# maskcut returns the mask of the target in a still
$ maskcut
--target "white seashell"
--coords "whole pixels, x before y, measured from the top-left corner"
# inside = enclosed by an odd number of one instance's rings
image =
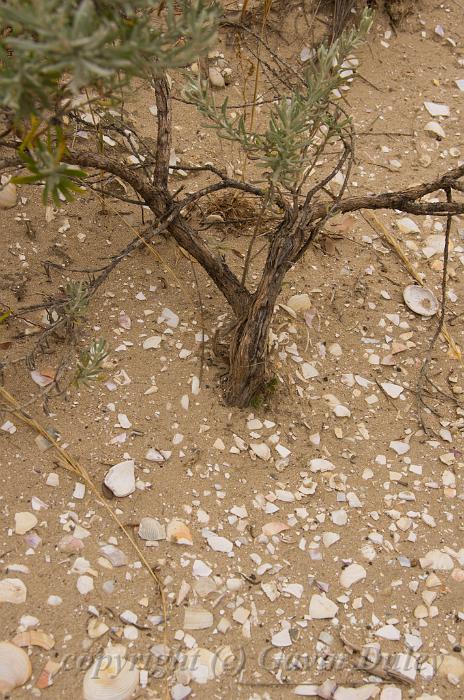
[[[191,390],[193,395],[198,395],[200,392],[200,384],[199,379],[195,374],[192,378],[191,383]]]
[[[231,541],[224,537],[219,536],[214,533],[210,533],[207,538],[208,545],[212,548],[211,549],[217,552],[230,553],[233,549],[233,544]]]
[[[164,308],[162,312],[161,316],[158,317],[157,322],[160,323],[164,322],[168,327],[175,328],[179,325],[179,316],[172,311],[168,308]]]
[[[32,674],[32,667],[28,655],[21,649],[14,644],[3,640],[0,644],[0,695],[8,695],[13,689],[25,684]]]
[[[28,512],[19,512],[15,514],[15,533],[19,535],[23,535],[36,526],[38,521],[36,516],[32,513]]]
[[[135,481],[134,460],[130,459],[119,463],[113,466],[107,473],[104,480],[105,485],[109,488],[116,497],[123,497],[127,496],[135,491]]]
[[[425,100],[424,105],[426,109],[432,117],[443,116],[450,116],[450,111],[448,105],[444,104],[427,101]]]
[[[15,206],[17,202],[17,189],[14,183],[9,182],[3,186],[0,186],[0,209],[7,209],[11,208]]]
[[[104,635],[110,628],[102,621],[96,618],[91,618],[88,623],[87,628],[87,633],[90,639],[97,639]]]
[[[309,606],[309,614],[312,619],[327,619],[335,617],[339,608],[335,603],[325,596],[317,594],[313,594],[311,598]]]
[[[125,651],[123,647],[115,647],[106,650],[102,655],[96,658],[94,663],[85,674],[83,684],[83,694],[84,700],[128,700],[139,686],[139,678],[140,674],[134,663],[124,658]]]
[[[309,295],[306,293],[294,295],[287,301],[287,306],[291,308],[294,312],[303,312],[311,309],[312,304]]]
[[[151,336],[143,341],[142,346],[144,350],[151,349],[159,349],[162,340],[161,336]]]
[[[118,422],[121,428],[125,429],[129,429],[132,427],[132,423],[129,420],[126,414],[120,413],[118,415]]]
[[[408,217],[404,217],[397,220],[396,224],[398,229],[402,233],[407,234],[416,233],[420,233],[420,230],[418,226],[415,221]]]
[[[428,552],[424,557],[419,560],[422,569],[430,569],[433,571],[451,571],[454,567],[453,561],[450,555],[439,550],[435,549]]]
[[[24,583],[20,579],[14,578],[6,578],[0,581],[0,603],[22,604],[26,601],[27,593],[27,589]]]
[[[336,417],[350,417],[351,413],[349,409],[345,406],[341,404],[336,404],[332,409]]]
[[[151,541],[157,541],[166,539],[166,527],[157,520],[153,518],[149,517],[143,517],[140,522],[138,532],[140,538],[144,540]]]
[[[281,648],[291,646],[292,640],[288,629],[284,629],[272,635],[271,640],[272,645],[276,647]]]
[[[318,371],[311,363],[305,362],[301,364],[301,373],[304,379],[310,379],[319,376],[319,372]]]
[[[391,640],[394,641],[398,641],[401,637],[400,629],[399,631],[394,625],[388,624],[378,629],[375,633],[375,635],[383,639]]]
[[[403,297],[406,304],[412,311],[421,316],[431,317],[437,313],[439,308],[439,304],[435,296],[432,291],[424,287],[417,285],[408,285],[403,292]]]
[[[212,569],[206,563],[199,559],[196,559],[193,564],[192,568],[192,572],[194,576],[204,577],[208,577],[212,573]]]
[[[405,454],[410,451],[410,447],[409,443],[401,441],[392,441],[389,443],[389,447],[396,452],[396,454],[400,455]]]
[[[168,457],[166,457],[166,451],[160,451],[154,448],[150,448],[146,453],[145,455],[145,459],[149,461],[160,462],[165,462]],[[169,457],[170,456],[171,453],[169,453]]]
[[[331,519],[334,525],[343,526],[347,524],[348,516],[346,510],[342,509],[338,509],[340,510],[336,510],[331,513]]]
[[[173,542],[177,544],[193,546],[193,541],[191,533],[188,527],[181,521],[176,519],[172,519],[168,524],[166,530],[166,534],[168,542]]]
[[[84,548],[84,544],[82,540],[70,534],[69,534],[62,537],[58,544],[58,549],[63,552],[68,553],[76,553],[80,551]]]
[[[55,607],[61,605],[63,601],[61,597],[56,595],[50,595],[47,600],[47,604],[53,607]]]
[[[82,595],[86,595],[94,589],[94,583],[92,577],[87,575],[82,575],[78,577],[76,585],[78,590]]]
[[[429,121],[423,129],[428,133],[433,135],[439,140],[440,140],[446,137],[445,131],[439,123],[435,121]]]
[[[217,585],[211,577],[207,576],[203,576],[196,580],[193,585],[193,588],[196,594],[202,598],[206,598],[212,593],[217,593]]]
[[[213,614],[209,611],[199,606],[194,606],[185,608],[183,628],[187,630],[197,630],[206,629],[212,626],[214,622]]]
[[[289,529],[290,529],[289,525],[282,522],[276,521],[267,523],[262,526],[262,533],[267,537],[271,537]]]
[[[388,396],[394,399],[398,398],[402,394],[404,390],[402,386],[389,382],[384,382],[386,383],[381,383],[381,387]]]
[[[335,469],[335,465],[327,459],[319,458],[315,458],[310,461],[310,469],[312,473],[331,471]]]
[[[126,554],[120,549],[112,544],[100,546],[100,551],[107,560],[111,563],[113,567],[119,567],[124,566],[128,564],[128,559]]]
[[[325,547],[329,548],[331,546],[340,540],[340,536],[336,533],[332,532],[325,532],[322,536],[322,541]]]
[[[271,458],[271,452],[269,446],[264,443],[251,443],[250,448],[253,453],[262,460],[267,461]]]
[[[340,583],[343,588],[351,588],[355,584],[361,581],[366,577],[367,573],[364,567],[358,564],[354,563],[347,567],[343,570],[340,576]]]

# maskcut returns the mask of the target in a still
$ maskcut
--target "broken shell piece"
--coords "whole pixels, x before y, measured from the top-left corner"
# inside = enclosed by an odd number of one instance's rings
[[[168,541],[183,545],[193,545],[193,541],[191,533],[188,527],[181,521],[176,519],[172,519],[167,526],[166,533]]]
[[[187,668],[192,680],[200,684],[206,684],[209,680],[213,680],[221,675],[227,667],[226,665],[233,657],[233,652],[229,646],[221,647],[214,653],[208,649],[196,646],[180,656],[180,664],[182,664],[182,668]]]
[[[435,121],[429,121],[424,128],[426,132],[432,135],[439,140],[440,140],[446,137],[445,131],[439,123]]]
[[[351,588],[355,584],[361,581],[366,577],[367,573],[364,567],[358,564],[355,563],[351,564],[343,570],[340,576],[340,583],[343,588]]]
[[[20,633],[13,638],[12,642],[18,647],[37,646],[48,651],[54,647],[55,641],[53,636],[41,630],[28,630],[28,631]]]
[[[420,233],[420,230],[418,226],[415,221],[408,217],[404,217],[397,220],[396,224],[398,229],[402,233],[407,234],[416,233]]]
[[[124,659],[125,651],[124,647],[117,646],[106,650],[103,655],[99,656],[85,674],[83,685],[83,694],[84,700],[128,700],[139,685],[139,671],[132,662]]]
[[[78,577],[76,585],[78,590],[81,595],[86,595],[91,592],[94,588],[94,583],[92,577],[87,575],[82,575]]]
[[[315,458],[310,460],[310,469],[312,473],[321,472],[332,471],[335,469],[335,465],[327,459],[321,458]]]
[[[126,460],[115,465],[108,471],[104,479],[105,484],[116,497],[124,497],[129,495],[135,491],[135,483],[134,460],[130,459],[131,460]]]
[[[262,527],[262,532],[265,536],[270,537],[277,535],[286,530],[290,529],[288,525],[282,522],[276,521],[275,521],[264,524]]]
[[[58,548],[61,552],[70,553],[77,553],[84,548],[84,544],[82,540],[73,535],[69,534],[62,537],[58,544]]]
[[[382,388],[388,396],[394,399],[398,398],[405,389],[401,386],[390,382],[381,383]]]
[[[197,630],[206,629],[212,626],[214,622],[213,614],[210,611],[198,606],[192,606],[185,609],[183,628],[187,630]]]
[[[25,602],[27,595],[27,590],[25,584],[20,579],[14,578],[6,578],[0,581],[0,603],[4,603],[21,604]]]
[[[406,304],[413,312],[421,316],[430,317],[434,315],[438,312],[439,306],[438,302],[432,291],[419,285],[408,285],[403,292],[403,297]]]
[[[25,684],[32,674],[32,667],[28,655],[21,649],[14,644],[4,641],[0,643],[0,694],[6,695],[16,688]]]
[[[426,109],[432,117],[445,116],[450,116],[450,110],[448,105],[429,101],[424,101],[424,105]]]
[[[272,645],[279,648],[291,646],[292,640],[288,629],[284,629],[272,635],[271,641]]]
[[[419,560],[422,569],[429,569],[433,571],[451,571],[454,567],[453,561],[450,555],[439,550],[435,549],[428,552],[425,557],[424,557]]]
[[[25,511],[27,512],[19,512],[15,514],[15,533],[19,535],[23,535],[36,526],[38,521],[36,516],[32,513]]]
[[[157,349],[160,347],[161,341],[162,340],[161,336],[151,336],[143,341],[142,346],[144,350],[153,349]]]
[[[139,537],[144,540],[151,541],[157,541],[166,539],[166,530],[165,526],[155,519],[150,517],[146,517],[141,519],[138,531]]]
[[[294,312],[303,312],[311,309],[312,304],[309,295],[306,293],[294,295],[287,301],[287,306],[291,308]]]
[[[87,633],[90,639],[97,639],[104,635],[110,628],[102,621],[96,618],[91,618],[88,623],[87,628]]]
[[[251,451],[258,457],[263,460],[268,461],[271,456],[271,452],[269,446],[264,443],[251,443],[250,446]]]
[[[317,594],[314,594],[311,598],[309,606],[309,614],[312,619],[327,619],[335,617],[339,608],[335,603],[325,596]]]
[[[39,689],[43,689],[47,688],[53,684],[53,678],[61,668],[62,664],[49,659],[40,673],[35,684],[35,688]]]
[[[100,551],[106,559],[110,562],[113,567],[119,567],[127,565],[128,559],[126,555],[122,550],[111,544],[100,546]]]

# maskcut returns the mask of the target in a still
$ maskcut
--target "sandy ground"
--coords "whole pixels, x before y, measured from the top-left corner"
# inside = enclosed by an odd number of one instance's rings
[[[158,241],[151,252],[136,253],[119,266],[97,294],[79,331],[82,348],[94,337],[104,337],[113,349],[106,381],[52,402],[48,416],[37,401],[28,408],[46,429],[53,428],[99,485],[111,466],[133,458],[138,488],[130,496],[108,501],[132,533],[162,581],[168,607],[167,624],[163,625],[160,595],[138,557],[92,494],[75,492],[76,479],[59,466],[54,450],[40,451],[33,431],[5,413],[0,422],[12,420],[17,432],[1,431],[1,579],[20,579],[28,589],[25,603],[0,603],[2,638],[11,640],[18,632],[38,628],[54,636],[53,649],[30,648],[33,677],[11,697],[81,698],[84,671],[109,643],[124,643],[129,657],[140,653],[140,666],[149,671],[147,687],[136,690],[135,697],[275,699],[315,693],[313,686],[332,680],[335,699],[462,698],[464,690],[464,619],[463,444],[464,414],[462,365],[449,355],[447,342],[438,340],[429,376],[447,397],[426,397],[441,419],[424,414],[438,434],[426,436],[417,420],[416,378],[437,322],[414,315],[403,305],[402,289],[413,281],[393,251],[361,215],[329,225],[330,239],[311,249],[303,262],[289,274],[280,300],[284,305],[293,294],[308,293],[312,303],[311,324],[279,307],[272,326],[277,339],[273,360],[279,386],[265,405],[245,412],[226,407],[221,399],[220,374],[208,340],[205,344],[202,389],[192,394],[192,378],[200,376],[201,316],[190,262],[167,241]],[[424,2],[422,13],[406,22],[396,37],[380,19],[361,53],[360,77],[348,95],[359,137],[350,192],[380,191],[422,181],[457,164],[464,153],[462,122],[464,99],[454,80],[464,78],[464,18],[459,2]],[[99,201],[89,198],[64,207],[46,224],[38,192],[24,188],[19,206],[2,214],[1,300],[14,308],[39,301],[66,279],[66,270],[44,274],[43,260],[65,263],[71,268],[87,267],[126,245],[141,217],[116,200],[103,215]],[[429,236],[443,234],[439,219],[418,219],[419,233],[398,234],[399,215],[379,213],[378,218],[397,234],[412,263],[439,297],[442,254],[423,253]],[[464,221],[453,222],[448,295],[448,326],[456,342],[464,348],[463,314]],[[223,161],[215,139],[200,130],[198,117],[180,105],[174,144],[182,162]],[[23,363],[10,363],[28,353],[30,340],[14,341],[4,354],[4,385],[20,402],[28,402],[38,391]],[[163,540],[146,543],[136,533],[143,517],[155,518],[163,526],[178,518],[188,526],[193,545]],[[206,334],[211,339],[218,324],[228,318],[224,300],[199,270]],[[441,122],[447,137],[440,142],[427,135],[425,100],[448,104],[451,114]],[[48,659],[61,664],[49,688],[39,690],[33,686]],[[15,513],[33,513],[37,520],[26,534],[15,533]],[[126,556],[126,563],[114,568],[100,547],[115,544]],[[76,529],[84,548],[75,554],[63,550],[62,538]],[[375,658],[368,670],[357,669],[360,648],[369,643]],[[135,117],[146,120],[153,96],[141,95]],[[25,327],[13,321],[2,329],[4,344]],[[146,460],[149,448],[172,453],[164,463]],[[249,445],[268,445],[270,459],[258,459]],[[153,335],[161,338],[158,349],[143,350],[142,342]],[[56,355],[39,357],[38,370],[54,366]],[[385,678],[371,677],[383,653]],[[175,328],[166,323],[165,307],[180,318]],[[232,234],[233,247],[243,251],[247,238]],[[302,362],[312,366],[314,378],[302,379]],[[120,328],[121,311],[131,319],[131,329]],[[235,58],[222,39],[222,49],[232,66]],[[305,41],[297,39],[291,47],[297,56]],[[26,233],[26,218],[34,225],[33,240]],[[433,32],[438,23],[444,27],[444,38]],[[328,617],[315,620],[321,604]],[[348,408],[337,418],[333,406]],[[381,363],[394,352],[392,364]],[[128,383],[119,384],[124,369]]]

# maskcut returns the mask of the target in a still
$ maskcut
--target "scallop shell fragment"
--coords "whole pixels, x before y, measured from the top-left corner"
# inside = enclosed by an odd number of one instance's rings
[[[187,630],[197,630],[206,629],[212,626],[214,621],[213,614],[207,609],[197,606],[194,606],[185,608],[183,628]]]
[[[106,559],[110,562],[113,567],[119,567],[124,566],[128,564],[128,559],[126,554],[120,549],[112,544],[100,546],[100,551]]]
[[[125,659],[125,647],[112,647],[96,658],[95,661],[85,674],[83,684],[83,694],[84,700],[128,700],[138,687],[140,674],[133,662]]]
[[[439,309],[439,304],[433,292],[427,288],[417,285],[408,285],[403,292],[403,297],[406,304],[413,312],[421,316],[430,317],[436,314]]]
[[[134,460],[129,459],[112,466],[105,476],[104,481],[105,484],[116,497],[124,497],[129,495],[135,491],[135,483]]]
[[[172,519],[167,526],[166,532],[167,540],[174,543],[184,545],[193,545],[193,541],[191,533],[188,527],[181,521],[176,519]]]
[[[25,534],[37,525],[38,521],[37,517],[31,512],[26,511],[24,512],[17,512],[15,515],[15,533],[19,535]]]
[[[55,640],[53,636],[41,630],[33,630],[35,629],[17,634],[12,641],[17,647],[37,646],[48,651],[52,649],[55,644]]]
[[[150,517],[145,517],[141,519],[139,526],[138,534],[141,539],[148,541],[157,541],[166,539],[166,527],[157,520]]]
[[[23,685],[30,677],[32,673],[32,667],[28,655],[21,649],[8,641],[4,641],[0,643],[0,694],[5,695],[11,692],[13,689]]]
[[[24,583],[20,579],[14,578],[6,578],[0,581],[0,603],[7,603],[20,604],[25,602],[27,595],[27,589]]]

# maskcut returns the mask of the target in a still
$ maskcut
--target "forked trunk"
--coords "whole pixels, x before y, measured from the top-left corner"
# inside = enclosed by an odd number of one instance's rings
[[[269,353],[268,344],[269,332],[275,304],[280,293],[285,275],[291,265],[291,259],[294,252],[295,240],[289,236],[289,227],[282,226],[272,242],[259,285],[242,317],[238,322],[232,337],[229,352],[229,370],[224,398],[228,404],[241,408],[248,406],[255,395],[264,389],[265,382],[269,379],[267,362]]]
[[[225,399],[228,404],[241,408],[248,406],[255,395],[262,390],[267,378],[268,338],[274,303],[259,304],[252,303],[247,314],[238,324],[232,337],[229,352],[229,370],[225,393]]]

